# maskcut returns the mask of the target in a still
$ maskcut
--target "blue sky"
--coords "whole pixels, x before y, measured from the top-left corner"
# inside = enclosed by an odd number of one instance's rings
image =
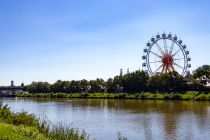
[[[0,85],[8,85],[12,79],[18,84],[22,82],[28,84],[34,81],[47,81],[51,83],[59,79],[63,80],[96,79],[97,77],[106,79],[119,74],[120,67],[126,71],[127,67],[132,71],[139,69],[142,63],[141,57],[143,54],[142,50],[145,48],[145,43],[154,35],[158,32],[171,32],[181,38],[188,47],[192,61],[192,70],[204,64],[210,64],[210,32],[209,1],[195,0],[188,1],[178,0],[97,0],[4,0],[0,0],[0,78]]]

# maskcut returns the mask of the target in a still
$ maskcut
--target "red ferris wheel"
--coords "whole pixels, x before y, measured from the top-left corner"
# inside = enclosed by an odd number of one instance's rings
[[[176,71],[181,75],[185,75],[189,73],[188,69],[192,66],[191,65],[190,63],[191,59],[189,56],[189,52],[185,44],[183,44],[182,40],[178,40],[177,36],[176,35],[172,36],[170,32],[167,36],[166,33],[161,34],[163,35],[157,34],[156,37],[152,37],[150,41],[146,44],[146,48],[144,50],[144,54],[142,58],[144,62],[142,65],[151,75],[155,75],[157,73],[166,73],[172,71]]]

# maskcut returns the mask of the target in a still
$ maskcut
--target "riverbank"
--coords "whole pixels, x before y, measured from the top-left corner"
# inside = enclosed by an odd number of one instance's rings
[[[132,93],[133,94],[125,93],[70,93],[72,94],[68,93],[26,93],[18,94],[15,96],[20,97],[35,97],[54,98],[89,98],[108,99],[147,99],[170,100],[210,100],[210,92],[191,91],[187,91],[185,92],[150,92]]]
[[[0,139],[3,140],[16,140],[14,139],[21,140],[21,139],[28,140],[34,140],[38,139],[43,140],[41,139],[45,140],[44,139],[48,140],[49,139],[44,136],[44,135],[39,133],[37,129],[34,127],[27,127],[23,125],[19,126],[11,125],[13,124],[0,123]]]
[[[54,140],[88,140],[89,136],[84,132],[85,131],[79,132],[79,130],[66,125],[59,124],[57,125],[50,124],[48,121],[37,118],[34,114],[29,114],[26,112],[22,112],[16,113],[12,112],[8,106],[0,104],[0,139],[3,140]]]

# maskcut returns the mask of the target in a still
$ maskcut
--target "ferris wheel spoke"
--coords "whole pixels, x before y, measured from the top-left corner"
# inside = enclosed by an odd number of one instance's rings
[[[161,61],[155,61],[151,62],[148,63],[154,63],[163,62]]]
[[[173,49],[175,42],[172,42],[170,49],[169,54],[172,54],[173,50]]]
[[[173,71],[175,71],[175,69],[173,65],[171,65]]]
[[[178,55],[178,53],[181,49],[177,50],[172,56],[173,58],[177,53]]]
[[[161,56],[156,53],[152,51],[149,52],[156,56],[160,58],[163,58]]]
[[[170,65],[169,69],[170,67],[169,71],[171,72],[175,70],[174,69],[173,65]]]
[[[163,66],[163,63],[162,65],[158,67],[155,71],[155,73],[160,70]]]
[[[163,39],[164,43],[165,53],[168,54],[168,51],[166,39]]]
[[[162,73],[163,73],[165,69],[165,64],[162,69]]]
[[[185,58],[180,58],[178,59],[172,59],[176,61],[179,60],[183,60]]]
[[[182,69],[183,69],[185,68],[180,65],[176,63],[173,64]]]
[[[163,56],[164,54],[164,52],[161,48],[157,42],[155,44],[161,53]]]
[[[169,68],[169,72],[172,72],[172,68],[170,66]]]
[[[168,67],[166,65],[165,69],[165,73],[167,73]]]

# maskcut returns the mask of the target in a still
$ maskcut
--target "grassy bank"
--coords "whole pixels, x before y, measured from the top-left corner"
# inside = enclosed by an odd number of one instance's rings
[[[33,114],[29,114],[26,112],[22,112],[16,113],[12,112],[10,108],[6,105],[2,105],[0,102],[0,140],[89,140],[90,138],[88,134],[87,135],[85,131],[79,131],[79,130],[68,125],[60,124],[54,125],[50,123],[44,119],[40,119],[38,118]],[[128,139],[119,133],[116,136],[118,140],[126,140]]]
[[[0,103],[0,139],[3,140],[54,140],[89,140],[89,136],[84,132],[85,131],[79,132],[79,130],[71,127],[67,125],[57,124],[59,125],[53,125],[48,122],[45,120],[38,119],[34,114],[28,114],[27,112],[13,113],[8,106],[4,106]]]
[[[27,127],[23,125],[17,126],[16,126],[12,124],[0,123],[0,139],[3,140],[45,140],[43,139],[48,140],[48,138],[46,138],[43,134],[39,133],[38,129],[37,129],[34,127]]]
[[[172,100],[210,100],[210,92],[189,91],[184,92],[150,92],[132,93],[133,94],[125,93],[32,93],[17,94],[18,97],[38,97],[57,98],[95,98],[118,99],[153,99]]]

